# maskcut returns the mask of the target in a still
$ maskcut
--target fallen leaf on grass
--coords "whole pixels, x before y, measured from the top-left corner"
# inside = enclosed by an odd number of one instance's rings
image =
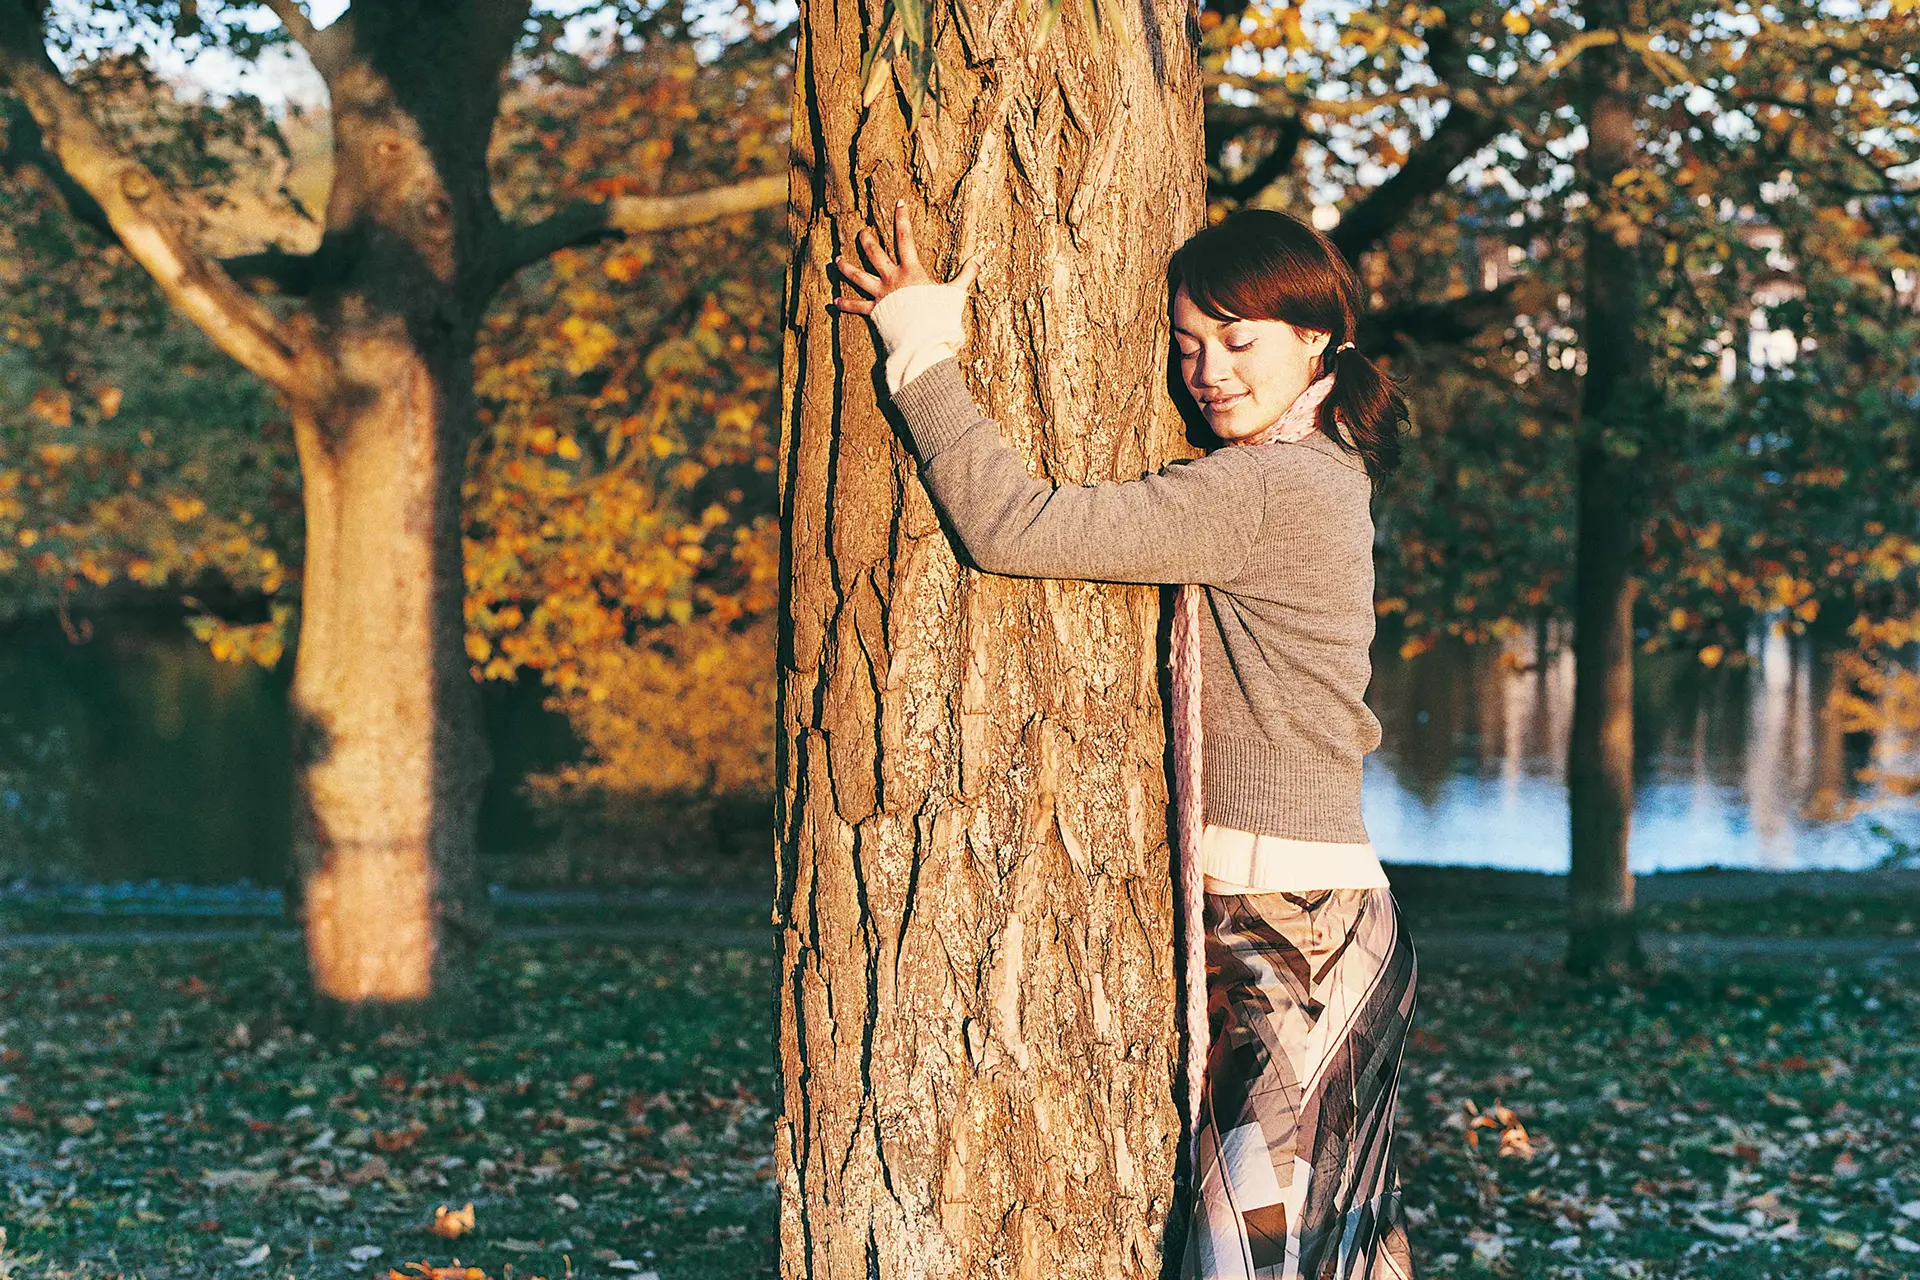
[[[1513,1111],[1496,1100],[1491,1112],[1482,1114],[1472,1099],[1463,1102],[1463,1109],[1472,1119],[1465,1124],[1467,1142],[1472,1146],[1478,1147],[1479,1137],[1477,1130],[1483,1127],[1497,1129],[1499,1139],[1498,1156],[1515,1156],[1529,1160],[1536,1154],[1526,1130]]]
[[[271,1253],[271,1245],[266,1242],[262,1242],[254,1249],[241,1258],[237,1260],[236,1265],[245,1268],[253,1267],[265,1262]]]
[[[439,1267],[427,1263],[417,1262],[403,1264],[405,1270],[398,1268],[390,1269],[388,1280],[489,1280],[484,1271],[476,1266],[463,1266],[456,1260],[451,1266]]]
[[[363,1185],[390,1176],[390,1166],[382,1156],[373,1156],[364,1161],[357,1169],[345,1172],[340,1175],[340,1181],[350,1185]]]
[[[348,1256],[356,1262],[368,1262],[383,1255],[384,1251],[382,1247],[375,1245],[359,1245],[348,1249]]]
[[[209,1190],[232,1189],[251,1191],[263,1191],[271,1187],[277,1177],[276,1171],[265,1169],[227,1169],[223,1170],[204,1170],[201,1181]]]
[[[476,1225],[476,1217],[473,1203],[468,1201],[461,1210],[452,1210],[443,1204],[436,1208],[433,1221],[427,1228],[434,1235],[448,1240],[456,1239],[474,1230]]]

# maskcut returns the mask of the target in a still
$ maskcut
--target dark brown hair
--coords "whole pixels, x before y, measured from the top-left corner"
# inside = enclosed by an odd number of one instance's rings
[[[1321,369],[1332,373],[1335,383],[1319,413],[1319,429],[1347,451],[1360,456],[1370,477],[1382,478],[1398,466],[1401,451],[1400,430],[1409,413],[1396,385],[1357,349],[1353,344],[1365,297],[1359,281],[1339,250],[1321,233],[1291,216],[1272,210],[1242,209],[1191,236],[1174,255],[1168,269],[1169,298],[1183,286],[1198,309],[1218,320],[1250,319],[1283,321],[1297,328],[1330,334],[1329,344],[1321,359]],[[1345,434],[1335,427],[1336,416],[1346,427]]]

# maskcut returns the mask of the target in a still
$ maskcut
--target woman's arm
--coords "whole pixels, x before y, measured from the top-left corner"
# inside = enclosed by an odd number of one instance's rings
[[[1131,481],[1059,486],[1029,476],[1025,460],[1001,439],[997,425],[978,412],[955,361],[948,358],[913,379],[894,397],[908,425],[928,488],[972,560],[984,571],[1006,575],[1124,582],[1225,584],[1238,576],[1263,518],[1264,484],[1252,451],[1226,450]]]
[[[1131,582],[1223,584],[1238,574],[1260,525],[1264,504],[1264,482],[1251,454],[1228,450],[1133,481],[1059,487],[1030,477],[1024,459],[1001,440],[997,426],[979,413],[952,357],[965,340],[961,316],[978,259],[970,260],[950,286],[935,283],[919,262],[904,205],[895,207],[897,263],[868,228],[856,238],[877,274],[842,259],[836,262],[844,278],[869,297],[843,296],[832,304],[842,311],[871,317],[885,344],[887,384],[909,427],[927,487],[976,565],[987,572],[1019,576]]]

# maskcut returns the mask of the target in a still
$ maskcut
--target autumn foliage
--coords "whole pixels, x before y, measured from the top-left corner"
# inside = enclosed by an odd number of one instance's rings
[[[468,650],[477,676],[498,679],[537,671],[587,746],[586,760],[536,784],[554,794],[764,794],[771,784],[773,609],[777,601],[778,533],[773,510],[773,400],[779,377],[777,303],[787,247],[777,214],[763,214],[648,239],[564,252],[508,290],[483,333],[478,384],[486,427],[467,485]],[[620,194],[655,194],[723,182],[776,167],[785,154],[786,67],[767,50],[701,68],[683,45],[610,61],[585,83],[528,85],[514,101],[496,146],[506,188],[564,195],[618,185]]]
[[[534,785],[547,796],[762,795],[769,787],[777,552],[770,415],[779,372],[777,303],[786,250],[778,212],[565,252],[518,277],[499,297],[481,336],[476,379],[484,423],[466,487],[467,649],[478,679],[540,678],[587,748],[582,761]],[[293,639],[299,597],[298,481],[285,422],[269,399],[164,306],[141,271],[52,206],[25,176],[0,173],[0,326],[0,609],[16,611],[154,593],[188,597],[193,629],[220,659],[278,664]],[[686,43],[658,42],[618,55],[560,57],[511,91],[492,148],[497,189],[521,219],[538,218],[572,197],[679,193],[778,169],[785,159],[787,75],[783,47],[760,33],[707,64]],[[149,76],[109,64],[84,83],[122,109],[108,118],[148,122],[124,141],[198,138],[200,151],[141,152],[203,192],[217,231],[222,208],[289,205],[289,187],[324,189],[325,174],[290,168],[289,127],[254,113],[180,120],[201,110]]]

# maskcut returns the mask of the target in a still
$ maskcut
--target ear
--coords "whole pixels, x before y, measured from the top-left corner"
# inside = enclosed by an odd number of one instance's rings
[[[1310,356],[1319,356],[1328,348],[1331,337],[1330,332],[1291,326],[1295,335],[1305,346]]]

